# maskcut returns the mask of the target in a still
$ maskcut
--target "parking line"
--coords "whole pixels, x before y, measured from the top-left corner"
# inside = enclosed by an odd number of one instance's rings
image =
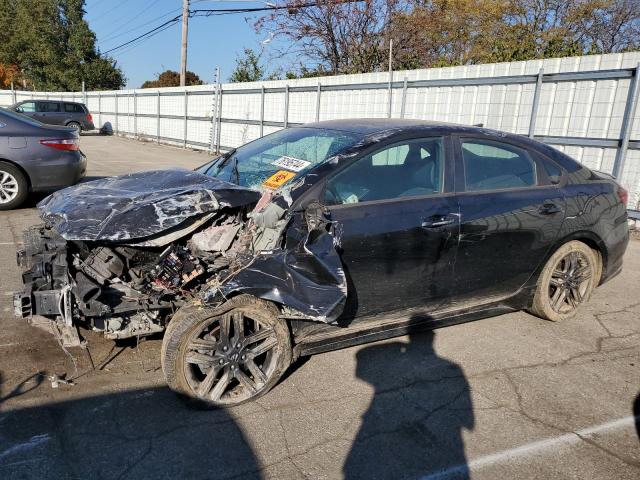
[[[456,477],[471,471],[480,469],[484,467],[515,459],[521,458],[532,457],[558,447],[564,444],[573,444],[581,442],[583,437],[605,432],[612,430],[617,430],[625,428],[634,427],[636,421],[640,421],[640,417],[629,416],[617,420],[579,430],[578,431],[534,442],[510,449],[480,457],[465,464],[454,465],[445,469],[422,476],[419,480],[442,480]]]

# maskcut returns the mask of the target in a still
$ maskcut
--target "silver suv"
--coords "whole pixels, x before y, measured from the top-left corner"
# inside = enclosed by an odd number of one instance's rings
[[[93,119],[88,109],[84,104],[75,102],[46,100],[29,100],[19,102],[7,108],[9,109],[31,117],[45,124],[60,125],[76,128],[80,131],[94,129]]]

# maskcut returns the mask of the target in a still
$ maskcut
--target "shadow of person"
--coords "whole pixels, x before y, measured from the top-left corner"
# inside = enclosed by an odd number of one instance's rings
[[[357,377],[371,384],[375,390],[370,406],[362,418],[362,424],[343,468],[345,479],[394,479],[437,476],[446,470],[449,478],[469,478],[462,434],[464,429],[474,429],[474,418],[471,397],[468,383],[460,366],[437,355],[433,348],[434,332],[410,334],[409,342],[399,341],[371,346],[360,350],[357,355]]]
[[[640,441],[640,393],[639,393],[634,402],[633,409],[633,413],[635,422],[636,432],[639,439]]]
[[[9,407],[6,402],[0,412],[0,478],[91,478],[114,479],[205,478],[209,479],[224,478],[261,479],[261,466],[241,426],[237,424],[233,415],[225,409],[203,411],[192,408],[167,388],[157,387],[107,393],[53,402],[46,399],[36,405],[17,406]]]

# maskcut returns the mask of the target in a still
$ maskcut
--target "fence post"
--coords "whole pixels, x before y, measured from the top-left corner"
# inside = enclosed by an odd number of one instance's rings
[[[134,90],[133,95],[134,105],[133,103],[134,125],[134,137],[136,138],[138,137],[137,118],[137,94],[136,90]]]
[[[17,97],[13,82],[11,82],[12,100],[13,100],[12,102],[13,104],[17,103]]]
[[[115,94],[115,124],[116,122],[115,128],[115,132],[117,136],[119,132],[119,128],[118,111],[118,96],[116,92]]]
[[[287,83],[285,86],[284,113],[284,129],[288,128],[289,98],[289,86]]]
[[[101,106],[101,94],[99,90],[98,95],[98,128],[100,131],[101,125],[101,117],[102,113]]]
[[[156,116],[157,122],[156,134],[156,138],[158,145],[160,142],[160,134],[161,106],[161,101],[160,92],[158,89],[157,94],[157,112]]]
[[[85,105],[86,107],[87,105],[87,95],[85,87],[85,82],[86,81],[82,80],[82,86],[83,102]]]
[[[218,117],[217,119],[216,142],[216,152],[220,152],[221,126],[222,128],[222,107],[223,91],[222,87],[220,83],[218,83],[218,104],[217,113]]]
[[[321,84],[319,81],[317,85],[316,96],[316,105],[315,118],[316,122],[318,122],[320,118],[321,95]]]
[[[264,136],[264,120],[265,98],[265,89],[263,84],[261,87],[261,94],[260,115],[260,137]]]
[[[408,77],[406,76],[404,77],[402,94],[401,107],[400,118],[404,118],[405,114],[406,98],[407,94],[408,82]]]
[[[620,143],[616,155],[612,173],[615,178],[619,179],[623,172],[627,152],[638,100],[638,92],[640,89],[640,62],[635,69],[633,77],[629,86],[622,126]]]
[[[187,139],[188,117],[188,92],[185,88],[184,95],[184,125],[183,134],[184,138],[183,147],[186,148],[187,146]]]
[[[532,106],[528,136],[533,139],[535,135],[535,130],[540,99],[542,87],[542,83],[544,74],[543,68],[540,68],[538,73]]]

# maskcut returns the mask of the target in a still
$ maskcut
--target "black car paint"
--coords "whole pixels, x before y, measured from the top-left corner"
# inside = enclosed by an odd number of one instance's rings
[[[284,313],[291,323],[297,354],[312,353],[406,333],[414,328],[435,327],[529,307],[539,271],[554,250],[570,239],[581,239],[601,252],[604,266],[602,282],[619,272],[628,237],[625,206],[617,199],[616,183],[587,169],[560,152],[525,137],[478,128],[415,121],[379,120],[375,121],[334,121],[308,125],[315,128],[328,128],[363,133],[362,141],[310,171],[291,187],[286,205],[290,219],[284,234],[283,248],[261,253],[242,271],[207,297],[213,301],[239,293],[247,293],[289,306],[306,318]],[[444,136],[447,150],[443,193],[347,205],[327,205],[324,220],[311,226],[306,215],[311,205],[323,204],[326,180],[364,156],[396,141],[427,136]],[[532,153],[538,162],[553,162],[563,169],[562,181],[554,183],[540,171],[537,187],[499,191],[464,192],[460,182],[463,174],[458,147],[459,136],[485,137],[515,145]],[[447,219],[446,225],[439,225],[439,219]]]
[[[23,117],[19,114],[0,109],[0,123],[5,126],[0,128],[0,138],[6,138],[8,142],[0,147],[0,161],[8,162],[18,167],[25,173],[31,191],[49,191],[75,184],[86,174],[86,158],[81,151],[66,151],[54,149],[40,144],[41,139],[77,139],[78,135],[75,129],[42,124],[29,118]]]
[[[553,184],[540,167],[539,186],[505,191],[464,192],[462,166],[458,149],[448,156],[447,171],[454,172],[455,186],[437,196],[366,203],[355,206],[329,206],[330,218],[342,233],[340,251],[349,285],[349,294],[344,312],[334,325],[319,325],[301,321],[292,322],[297,354],[308,354],[408,333],[416,328],[432,328],[481,318],[528,307],[531,303],[539,272],[554,251],[569,240],[578,239],[598,250],[604,260],[601,284],[619,272],[629,236],[626,209],[617,196],[617,184],[610,179],[592,172],[564,154],[548,146],[525,137],[479,128],[437,124],[410,123],[403,128],[373,133],[374,143],[367,136],[362,143],[368,147],[344,161],[331,162],[317,168],[312,187],[295,196],[298,210],[313,199],[320,199],[327,178],[371,152],[402,139],[445,134],[455,146],[459,136],[479,136],[510,143],[533,153],[538,162],[552,162],[564,170],[560,182]],[[422,209],[437,216],[457,216],[460,221],[422,236],[416,235],[425,219],[413,212],[412,204],[422,202]],[[401,249],[397,249],[398,243],[377,240],[372,219],[392,219],[387,225],[394,231],[396,224],[404,227],[398,238],[402,238]],[[422,293],[425,303],[416,302],[417,285],[413,281],[415,275],[432,273],[428,268],[441,274],[433,276],[437,285],[424,280]],[[433,254],[432,264],[415,262],[409,269],[395,254],[405,255],[413,250],[413,260]],[[396,270],[409,279],[408,285],[390,281],[384,274]],[[366,262],[370,254],[378,261]]]

